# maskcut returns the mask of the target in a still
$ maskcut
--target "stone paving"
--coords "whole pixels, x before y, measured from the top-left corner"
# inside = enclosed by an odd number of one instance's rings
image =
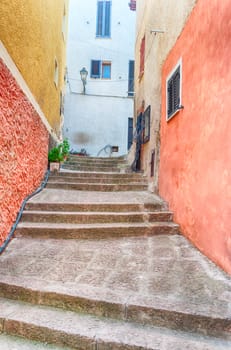
[[[181,312],[192,312],[215,318],[231,318],[231,279],[193,247],[184,237],[177,235],[170,236],[169,235],[149,237],[109,239],[101,240],[45,240],[20,238],[13,240],[5,253],[0,258],[0,283],[11,283],[41,290],[54,291],[62,293],[67,292],[73,295],[80,295],[85,298],[90,297],[123,304],[129,303],[152,307],[153,306]]]
[[[162,200],[157,196],[147,191],[140,191],[118,192],[108,192],[86,191],[74,191],[58,189],[45,189],[29,201],[32,203],[82,203],[80,204],[89,203],[124,203],[128,204],[141,203],[162,203]]]

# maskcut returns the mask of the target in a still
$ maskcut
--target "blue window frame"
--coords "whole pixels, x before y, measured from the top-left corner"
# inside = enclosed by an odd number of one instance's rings
[[[111,0],[109,1],[98,1],[97,4],[97,19],[96,36],[99,37],[110,37],[111,33]]]
[[[101,71],[100,73],[101,61],[99,60],[92,60],[91,63],[91,78],[100,78],[100,77]]]
[[[98,78],[107,79],[111,79],[111,62],[107,61],[93,60],[91,60],[91,78]]]
[[[134,97],[134,60],[130,60],[129,62],[128,75],[128,96],[132,97],[133,95]]]
[[[109,62],[102,62],[102,78],[105,79],[111,79],[111,63]]]

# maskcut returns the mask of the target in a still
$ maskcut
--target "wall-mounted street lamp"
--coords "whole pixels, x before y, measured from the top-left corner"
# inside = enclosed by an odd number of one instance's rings
[[[86,91],[85,87],[87,83],[87,78],[88,72],[84,66],[80,71],[80,74],[83,85],[83,93],[84,95]]]

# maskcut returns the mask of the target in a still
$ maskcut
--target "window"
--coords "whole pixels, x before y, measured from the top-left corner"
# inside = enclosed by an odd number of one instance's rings
[[[105,79],[111,79],[111,63],[109,62],[102,62],[102,78]]]
[[[141,79],[144,73],[145,56],[145,36],[144,36],[141,42],[140,51],[140,67],[139,78]]]
[[[54,72],[54,82],[56,87],[58,86],[59,72],[57,59],[55,59]]]
[[[128,4],[130,8],[131,11],[136,11],[136,0],[130,0],[130,3]]]
[[[91,60],[91,78],[94,78],[111,79],[111,62],[109,61]]]
[[[100,78],[100,65],[101,61],[97,60],[92,60],[91,63],[91,78]]]
[[[129,61],[128,76],[128,96],[134,96],[134,61],[132,60]]]
[[[110,37],[111,17],[111,1],[98,1],[97,6],[97,19],[96,36],[99,37]]]
[[[143,115],[143,143],[145,143],[149,141],[150,139],[150,117],[151,111],[151,107],[150,104],[144,112]]]
[[[181,103],[181,92],[182,72],[182,61],[180,60],[179,62],[170,74],[167,79],[166,84],[166,106],[167,112],[166,119],[168,120],[170,119],[182,108]]]

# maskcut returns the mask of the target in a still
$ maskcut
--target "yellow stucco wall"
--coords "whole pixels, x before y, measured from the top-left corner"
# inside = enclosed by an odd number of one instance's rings
[[[60,129],[60,93],[64,88],[65,60],[66,42],[63,33],[63,18],[65,11],[67,18],[68,6],[68,0],[0,0],[0,7],[1,18],[0,25],[0,39],[4,45],[29,87],[54,131],[59,135]],[[55,60],[57,60],[58,66],[58,82],[57,87],[54,82]]]

